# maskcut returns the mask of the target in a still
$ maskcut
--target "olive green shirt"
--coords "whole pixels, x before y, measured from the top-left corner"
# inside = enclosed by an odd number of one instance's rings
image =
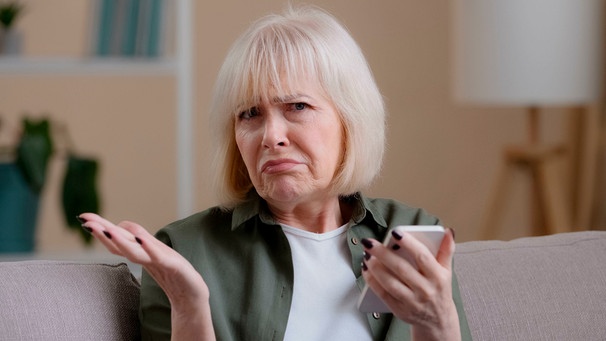
[[[229,211],[212,208],[171,224],[159,231],[156,237],[183,255],[201,274],[209,288],[213,325],[218,340],[282,340],[285,334],[293,292],[293,264],[289,243],[279,224],[272,217],[265,202],[254,193],[247,202]],[[430,225],[439,224],[439,220],[420,209],[409,207],[392,200],[367,198],[359,194],[342,199],[350,202],[354,208],[352,218],[353,224],[347,232],[348,247],[351,253],[351,267],[357,279],[357,287],[362,290],[364,282],[361,272],[363,248],[360,242],[362,238],[374,238],[381,241],[389,230],[398,225]],[[170,304],[162,290],[145,271],[142,278],[140,316],[143,340],[170,340]],[[409,325],[389,314],[376,314],[368,313],[367,317],[374,340],[406,340],[410,338]],[[455,276],[453,274],[453,296],[458,312],[463,340],[471,339]]]

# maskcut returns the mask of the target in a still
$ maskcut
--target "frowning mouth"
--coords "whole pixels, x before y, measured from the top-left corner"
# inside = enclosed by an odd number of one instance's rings
[[[261,168],[261,172],[267,174],[273,174],[282,172],[287,171],[302,163],[292,159],[277,159],[275,160],[271,160],[264,163]]]

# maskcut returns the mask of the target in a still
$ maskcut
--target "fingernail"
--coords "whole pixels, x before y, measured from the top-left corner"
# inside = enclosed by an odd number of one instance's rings
[[[82,224],[86,223],[87,221],[87,220],[83,218],[78,215],[76,215],[76,219]]]
[[[371,249],[373,246],[372,242],[368,239],[367,238],[363,238],[361,241],[364,247],[368,249]]]
[[[140,238],[136,237],[135,236],[135,240],[138,244],[142,245],[142,240]]]
[[[454,241],[455,239],[455,230],[453,228],[449,228],[450,231],[453,238]]]
[[[400,249],[400,245],[398,244],[394,244],[392,247],[393,250],[397,250]]]
[[[87,226],[82,225],[82,228],[88,232],[91,233],[93,232],[93,229]]]
[[[391,230],[393,231],[391,233],[394,238],[398,240],[401,240],[403,237],[400,233],[395,230]]]
[[[110,233],[106,231],[103,231],[103,233],[108,239],[112,239],[112,237]]]
[[[365,252],[363,253],[363,257],[365,260],[369,260],[371,258],[371,254],[369,253]]]
[[[368,269],[366,264],[365,261],[362,261],[361,265],[363,270],[363,271],[367,271]]]

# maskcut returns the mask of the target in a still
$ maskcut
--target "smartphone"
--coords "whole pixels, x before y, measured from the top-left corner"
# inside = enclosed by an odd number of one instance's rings
[[[407,225],[405,226],[396,226],[393,230],[403,232],[407,232],[424,244],[435,257],[438,251],[445,233],[444,227],[437,225]],[[386,313],[391,311],[386,305],[366,284],[358,302],[358,309],[362,312],[373,312]],[[391,250],[405,259],[414,267],[417,268],[415,261],[402,250],[392,250],[392,247],[395,243],[391,233],[388,233],[383,243]]]

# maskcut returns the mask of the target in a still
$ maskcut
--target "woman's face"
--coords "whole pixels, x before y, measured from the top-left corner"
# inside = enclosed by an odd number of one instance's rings
[[[326,97],[320,87],[310,81],[304,81],[290,87],[292,92],[287,94],[278,94],[268,103],[263,102],[238,114],[235,120],[235,134],[236,142],[253,184],[260,196],[270,203],[296,203],[323,199],[329,194],[330,186],[342,157],[343,136],[341,123],[335,107]]]

